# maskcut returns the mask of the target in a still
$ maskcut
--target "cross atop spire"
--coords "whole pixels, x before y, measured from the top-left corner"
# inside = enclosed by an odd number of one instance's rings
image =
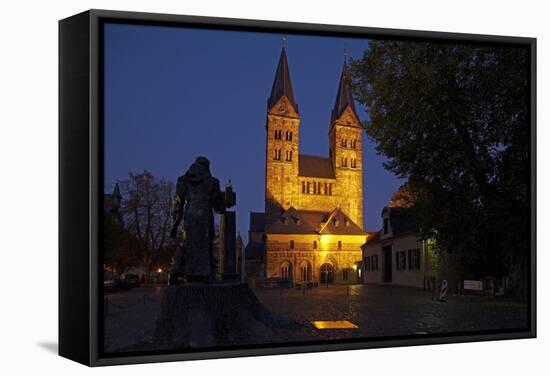
[[[284,45],[285,41],[284,35],[282,41],[283,45],[272,88],[270,96],[268,100],[268,110],[272,109],[275,104],[283,97],[286,97],[296,112],[298,114],[298,107],[295,100],[293,90],[290,74],[286,52]]]
[[[344,62],[337,93],[336,101],[331,115],[331,124],[341,116],[346,109],[346,108],[350,107],[358,119],[355,108],[351,85],[351,80],[349,74],[346,58]]]

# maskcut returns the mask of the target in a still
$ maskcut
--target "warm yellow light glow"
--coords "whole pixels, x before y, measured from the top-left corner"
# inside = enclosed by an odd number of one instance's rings
[[[162,269],[160,268],[158,268],[157,271],[158,273],[162,273]]]
[[[335,321],[312,321],[312,323],[315,327],[315,328],[323,330],[326,329],[353,329],[358,328],[358,326],[349,321],[345,320],[339,320]]]
[[[357,264],[354,264],[353,267],[354,271],[358,270],[357,269]]]

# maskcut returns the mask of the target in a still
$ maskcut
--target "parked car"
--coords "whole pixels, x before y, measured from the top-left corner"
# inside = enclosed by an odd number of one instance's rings
[[[126,274],[123,276],[123,280],[132,288],[136,287],[140,287],[140,277],[136,274]]]
[[[112,292],[122,290],[126,291],[130,289],[131,287],[129,283],[122,279],[118,276],[111,272],[104,272],[104,287],[105,291],[110,292],[108,291]]]

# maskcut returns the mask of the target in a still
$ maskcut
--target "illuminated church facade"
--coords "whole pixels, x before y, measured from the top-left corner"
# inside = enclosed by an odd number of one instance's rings
[[[329,143],[328,157],[300,154],[300,113],[293,89],[286,52],[283,46],[267,106],[266,127],[265,213],[252,213],[250,240],[262,243],[265,272],[264,277],[286,280],[295,283],[309,282],[332,283],[355,283],[359,277],[358,265],[362,257],[361,245],[366,242],[368,235],[363,229],[363,196],[362,127],[354,105],[347,65],[344,64],[327,132]]]

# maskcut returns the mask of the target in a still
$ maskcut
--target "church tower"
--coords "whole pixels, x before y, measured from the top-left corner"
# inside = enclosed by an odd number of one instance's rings
[[[331,114],[331,119],[329,129],[329,140],[330,156],[337,180],[336,193],[339,199],[337,204],[359,227],[363,229],[362,184],[362,129],[360,121],[355,109],[347,63],[345,61],[341,75],[335,104]]]
[[[298,176],[299,142],[299,131],[300,117],[297,104],[295,100],[285,48],[283,46],[267,106],[266,131],[266,185],[265,206],[266,224],[271,223],[280,216],[283,210],[286,210],[292,206],[297,193],[296,189]]]

